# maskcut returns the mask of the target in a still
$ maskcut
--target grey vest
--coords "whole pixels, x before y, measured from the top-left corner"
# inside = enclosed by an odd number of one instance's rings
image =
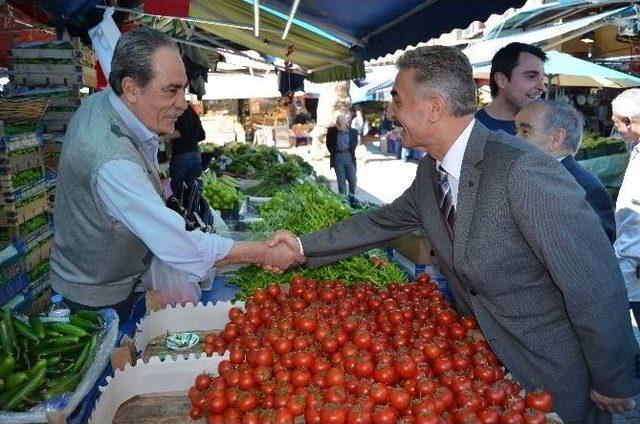
[[[126,160],[136,163],[145,169],[156,190],[161,193],[157,171],[148,166],[139,152],[140,143],[126,126],[109,101],[109,89],[89,97],[81,106],[70,121],[61,153],[54,211],[55,232],[51,260],[51,284],[56,291],[71,301],[90,306],[103,306],[115,304],[127,298],[135,282],[146,268],[145,260],[151,253],[140,239],[120,225],[116,227],[116,221],[108,215],[95,190],[97,172],[102,165],[111,160]]]

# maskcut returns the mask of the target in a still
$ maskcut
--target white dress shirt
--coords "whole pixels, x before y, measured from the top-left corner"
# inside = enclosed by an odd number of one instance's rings
[[[151,251],[157,258],[166,264],[182,270],[200,279],[205,277],[208,271],[214,266],[215,262],[226,256],[233,246],[233,240],[200,231],[185,231],[185,220],[178,214],[165,206],[165,202],[156,191],[148,177],[146,170],[137,164],[127,160],[112,160],[101,166],[97,174],[96,191],[108,214],[118,225],[122,225],[137,236]],[[146,162],[157,169],[158,136],[143,125],[118,97],[112,93],[110,100],[115,109],[127,126],[142,144],[141,152]]]
[[[473,119],[455,141],[449,150],[445,155],[442,161],[437,163],[448,175],[448,180],[451,188],[453,204],[457,209],[457,202],[459,183],[462,164],[464,155],[470,136],[472,130],[475,123],[475,119]]]
[[[640,263],[640,143],[632,149],[629,162],[625,173],[623,182],[617,199],[615,216],[616,224],[616,239],[614,247],[627,288],[629,301],[640,302],[640,281],[636,274],[636,268]]]

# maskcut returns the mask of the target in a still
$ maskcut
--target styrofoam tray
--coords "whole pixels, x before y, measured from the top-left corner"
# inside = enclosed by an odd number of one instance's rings
[[[194,383],[195,376],[205,371],[217,375],[218,364],[225,358],[215,355],[209,358],[202,354],[199,358],[192,354],[187,357],[179,355],[175,360],[169,357],[163,360],[157,357],[151,357],[148,363],[138,362],[134,367],[127,363],[123,371],[116,370],[113,377],[107,377],[107,385],[99,388],[101,395],[97,402],[89,420],[88,424],[97,424],[112,423],[121,404],[137,395],[188,390]]]
[[[228,312],[231,307],[244,307],[244,302],[238,302],[234,304],[228,301],[223,302],[218,302],[214,304],[208,303],[204,306],[201,302],[196,305],[191,304],[181,305],[174,307],[169,306],[164,309],[152,312],[141,320],[137,325],[137,331],[134,337],[136,349],[144,352],[149,342],[159,336],[171,332],[198,331],[204,331],[216,329],[223,329],[229,320],[228,316]]]

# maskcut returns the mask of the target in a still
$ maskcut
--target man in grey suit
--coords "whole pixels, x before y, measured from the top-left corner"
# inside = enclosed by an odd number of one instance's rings
[[[542,387],[554,394],[556,410],[566,423],[611,422],[610,412],[622,412],[634,407],[630,397],[640,392],[640,381],[636,364],[640,352],[632,334],[623,279],[605,232],[574,178],[554,159],[529,144],[503,132],[491,131],[474,119],[476,93],[470,63],[458,49],[432,45],[407,52],[398,61],[399,70],[392,93],[390,117],[404,128],[403,140],[408,147],[424,147],[429,154],[420,162],[414,183],[391,204],[369,213],[356,215],[325,230],[301,236],[300,246],[309,266],[314,267],[355,255],[418,229],[423,230],[435,252],[441,271],[449,282],[459,314],[474,314],[486,339],[506,367],[527,391]],[[270,244],[283,242],[292,247],[299,243],[291,233],[279,232],[272,236]]]

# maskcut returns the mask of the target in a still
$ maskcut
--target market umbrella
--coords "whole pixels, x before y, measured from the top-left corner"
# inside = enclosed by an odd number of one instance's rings
[[[626,88],[640,86],[640,78],[574,57],[569,54],[552,50],[547,52],[548,59],[544,66],[550,84],[560,86]],[[473,73],[475,78],[489,79],[490,65],[486,65],[479,67],[474,67]]]

